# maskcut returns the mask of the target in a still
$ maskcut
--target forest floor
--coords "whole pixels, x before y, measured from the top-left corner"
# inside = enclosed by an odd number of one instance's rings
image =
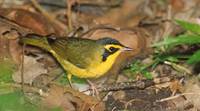
[[[200,17],[200,0],[102,0],[0,0],[0,111],[200,111],[200,82],[199,84],[200,62]],[[65,37],[69,37],[84,38],[96,40],[101,38],[108,37],[118,40],[122,44],[133,49],[133,51],[120,54],[113,66],[103,77],[90,80],[95,86],[99,94],[94,93],[90,86],[85,79],[81,79],[77,77],[72,76],[72,84],[73,88],[70,87],[67,78],[67,73],[51,54],[40,48],[28,46],[24,46],[18,42],[22,37],[26,37],[27,34],[36,34],[42,36],[54,36],[58,38]]]

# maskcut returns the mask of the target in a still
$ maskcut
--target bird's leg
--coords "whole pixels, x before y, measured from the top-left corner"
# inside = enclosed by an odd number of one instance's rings
[[[71,89],[72,87],[72,81],[71,83],[72,74],[68,73],[67,76]]]
[[[89,80],[87,78],[87,81],[90,86],[92,90],[92,95],[94,96],[95,94],[98,98],[99,97],[99,93],[97,89],[96,85]]]

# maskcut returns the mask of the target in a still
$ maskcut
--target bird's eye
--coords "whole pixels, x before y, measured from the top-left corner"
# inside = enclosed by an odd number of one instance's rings
[[[114,47],[110,47],[109,49],[111,52],[115,51],[115,48]]]

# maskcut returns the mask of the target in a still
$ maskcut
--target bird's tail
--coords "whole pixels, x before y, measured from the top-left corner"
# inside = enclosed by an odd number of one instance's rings
[[[52,50],[51,49],[51,48],[48,42],[46,37],[44,37],[34,34],[29,34],[24,37],[21,37],[19,41],[20,43],[25,44],[26,44],[38,47],[42,48],[48,51]]]

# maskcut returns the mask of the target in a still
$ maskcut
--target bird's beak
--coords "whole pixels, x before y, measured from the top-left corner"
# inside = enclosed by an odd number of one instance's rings
[[[133,49],[128,47],[124,47],[123,49],[122,47],[122,51],[132,51]]]

